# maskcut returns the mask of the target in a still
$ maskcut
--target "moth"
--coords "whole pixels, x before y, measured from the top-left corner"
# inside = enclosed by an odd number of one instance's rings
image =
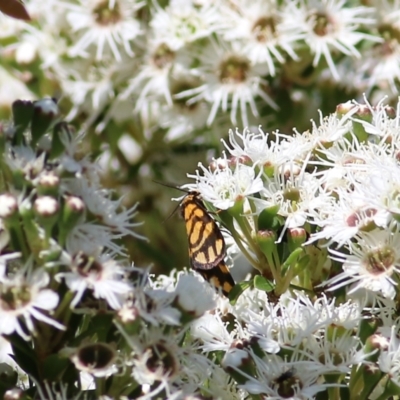
[[[181,213],[185,221],[189,248],[189,256],[191,267],[202,275],[204,279],[213,284],[218,291],[219,288],[226,297],[235,284],[235,283],[224,261],[226,254],[226,247],[224,239],[220,229],[215,221],[205,207],[199,193],[195,191],[190,191],[183,199],[180,205]]]

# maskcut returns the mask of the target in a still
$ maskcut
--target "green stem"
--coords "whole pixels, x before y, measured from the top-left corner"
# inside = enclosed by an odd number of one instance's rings
[[[253,258],[253,256],[249,253],[247,249],[243,244],[242,239],[235,229],[234,230],[233,223],[229,230],[237,245],[241,251],[250,262],[253,266],[255,268],[260,271],[262,271],[257,260]]]

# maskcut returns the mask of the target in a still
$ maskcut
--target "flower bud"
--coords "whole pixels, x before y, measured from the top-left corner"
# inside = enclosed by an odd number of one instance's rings
[[[45,229],[47,238],[51,236],[51,230],[58,220],[59,210],[59,205],[57,201],[53,197],[47,196],[41,196],[34,201],[33,208],[36,219],[41,227]]]
[[[12,194],[6,193],[0,195],[0,218],[7,223],[7,221],[11,221],[16,218],[18,219],[18,204],[17,200]]]
[[[289,248],[290,251],[294,251],[297,248],[301,246],[306,241],[307,237],[307,233],[305,229],[303,228],[290,228],[288,229],[287,230],[287,236]]]
[[[60,182],[60,178],[53,172],[47,172],[40,176],[40,178],[37,184],[37,191],[39,195],[44,196],[51,196],[57,198],[58,196]]]
[[[276,249],[276,232],[275,232],[271,230],[259,230],[256,234],[256,240],[258,245],[262,251],[266,256],[268,256],[273,253]]]
[[[25,392],[21,389],[16,387],[15,388],[7,390],[4,394],[3,400],[27,400],[31,399],[31,397],[24,393]]]

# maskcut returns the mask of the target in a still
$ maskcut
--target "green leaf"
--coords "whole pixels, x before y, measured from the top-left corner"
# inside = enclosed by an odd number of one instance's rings
[[[311,257],[307,254],[302,257],[301,257],[297,263],[297,271],[298,273],[305,269],[305,268],[309,266],[311,259]]]
[[[42,369],[45,376],[47,380],[52,381],[60,381],[61,377],[63,373],[70,364],[69,359],[61,357],[57,354],[52,354],[43,361],[42,365]]]
[[[64,120],[55,124],[53,128],[52,137],[52,143],[49,156],[49,159],[53,160],[61,155],[65,150],[65,146],[60,137],[67,134],[69,138],[72,138],[72,134],[70,130],[69,126]]]
[[[256,275],[253,280],[254,286],[256,288],[259,290],[265,291],[266,292],[270,292],[274,290],[275,289],[275,285],[264,277],[260,275]]]
[[[304,253],[304,249],[302,248],[297,248],[288,256],[286,260],[283,264],[281,270],[281,276],[287,275],[286,274],[290,266],[294,265],[299,260],[300,256],[300,255]]]
[[[232,289],[229,294],[229,300],[231,305],[235,305],[240,295],[247,289],[252,286],[252,281],[244,281],[235,285]]]
[[[23,144],[23,133],[30,123],[33,115],[34,104],[30,101],[16,100],[18,101],[13,102],[12,106],[13,120],[15,131],[15,137],[14,144]]]
[[[7,338],[12,346],[13,352],[13,357],[20,367],[29,375],[30,375],[36,379],[39,379],[39,374],[37,362],[37,355],[31,347],[30,342],[25,341],[18,335],[15,333],[13,334],[7,337]]]
[[[114,328],[113,320],[113,316],[109,314],[98,314],[91,317],[87,320],[88,322],[87,328],[78,336],[73,340],[74,345],[78,345],[83,340],[88,337],[95,337],[98,341],[102,341],[107,342],[110,334],[110,329]],[[90,316],[86,316],[87,319]]]
[[[59,110],[56,102],[52,99],[43,99],[34,102],[33,112],[32,116],[31,127],[32,142],[32,146],[35,146],[41,138],[47,131],[52,125],[56,123],[59,116]]]
[[[278,212],[280,207],[277,205],[265,209],[262,211],[258,217],[257,226],[258,224],[258,230],[274,230],[274,231],[278,230],[281,225],[280,217],[278,216]]]

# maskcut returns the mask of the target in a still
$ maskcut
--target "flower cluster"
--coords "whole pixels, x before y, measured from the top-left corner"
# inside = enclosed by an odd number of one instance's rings
[[[34,396],[42,398],[91,398],[91,392],[98,398],[180,399],[209,397],[222,399],[271,398],[311,399],[320,396],[336,399],[343,392],[348,398],[377,399],[400,394],[397,303],[399,233],[397,195],[400,105],[397,111],[380,103],[376,107],[350,102],[338,106],[337,112],[313,124],[312,130],[290,136],[277,133],[231,131],[224,156],[213,161],[208,169],[202,166],[187,189],[198,191],[207,208],[219,210],[212,216],[223,224],[230,256],[240,252],[257,271],[238,283],[225,299],[195,272],[182,271],[156,277],[147,270],[133,267],[126,258],[126,250],[117,242],[125,235],[140,237],[134,221],[136,205],[126,210],[100,184],[97,165],[79,150],[82,137],[61,120],[56,102],[48,99],[35,102],[18,101],[13,104],[13,123],[1,125],[1,153],[2,188],[0,196],[1,245],[0,268],[0,342],[5,381],[0,388],[4,396]]]
[[[337,86],[343,84],[360,94],[368,90],[380,96],[384,93],[397,93],[396,81],[399,77],[399,44],[396,36],[398,11],[397,2],[371,1],[368,8],[359,2],[347,3],[341,0],[305,1],[256,0],[249,3],[243,0],[227,1],[172,0],[161,6],[158,1],[148,2],[137,0],[99,0],[83,1],[29,0],[25,3],[35,25],[0,16],[2,25],[7,23],[1,34],[6,45],[0,54],[8,61],[0,71],[0,82],[7,82],[7,86],[14,85],[20,96],[37,94],[28,71],[32,71],[32,66],[41,70],[45,78],[60,86],[64,97],[70,100],[72,108],[68,118],[85,114],[87,125],[95,124],[100,131],[111,121],[128,123],[134,116],[139,117],[148,135],[161,128],[167,141],[188,137],[191,132],[204,132],[212,123],[225,124],[227,114],[232,124],[264,123],[265,110],[287,109],[288,102],[299,103],[299,86],[313,85],[318,90],[327,78]],[[23,84],[10,73],[16,63],[27,85]],[[141,147],[150,137],[135,137]],[[290,97],[280,95],[281,90],[289,91]],[[105,119],[96,120],[105,113]]]
[[[203,316],[208,321],[206,328],[197,325],[207,351],[223,350],[225,354],[222,365],[240,385],[252,394],[276,398],[312,398],[318,392],[346,387],[350,397],[374,398],[380,390],[387,396],[389,392],[400,393],[400,382],[393,371],[398,360],[396,335],[400,328],[397,317],[400,262],[400,235],[398,201],[400,168],[398,163],[400,106],[395,110],[380,103],[375,107],[349,102],[338,106],[335,114],[323,118],[308,131],[290,136],[277,132],[269,134],[259,130],[230,131],[229,142],[223,142],[228,154],[213,160],[207,169],[201,163],[196,175],[189,175],[197,182],[185,185],[185,189],[198,191],[210,210],[220,210],[214,215],[226,229],[227,243],[233,243],[227,253],[245,255],[247,262],[236,262],[235,269],[247,270],[246,263],[257,270],[233,289],[230,298],[236,302],[230,313],[235,316],[236,325],[231,330],[221,322],[222,316]],[[372,384],[364,374],[376,375]],[[382,380],[382,374],[389,374]]]
[[[154,0],[25,0],[31,22],[14,19],[0,13],[0,113],[10,106],[13,119],[0,125],[0,398],[43,399],[255,399],[384,399],[400,397],[399,349],[400,191],[400,101],[394,109],[377,100],[388,94],[386,104],[397,102],[400,73],[399,1],[289,0]],[[151,180],[177,182],[179,173],[193,170],[190,162],[214,155],[221,136],[225,151],[208,165],[201,163],[182,189],[195,192],[197,224],[185,221],[194,241],[206,245],[207,253],[195,248],[200,261],[217,255],[221,273],[231,273],[237,283],[226,297],[212,287],[219,277],[182,269],[188,250],[178,239],[171,253],[167,243],[180,235],[158,219],[172,205],[160,192],[152,193]],[[346,102],[325,118],[325,111],[346,98],[359,98],[366,91],[371,103]],[[205,216],[213,230],[218,229],[217,245],[204,229]],[[324,110],[308,130],[302,131],[317,108]],[[61,91],[60,103],[52,99],[32,100]],[[156,264],[151,268],[139,258],[146,252]],[[148,211],[151,223],[136,222],[141,197],[140,221]],[[25,7],[18,0],[0,3],[1,13],[12,3]],[[64,107],[69,111],[66,120],[77,125],[77,130],[61,119]],[[104,189],[105,181],[118,190]],[[282,133],[295,126],[294,134]],[[100,158],[94,162],[90,149]]]
[[[146,227],[155,222],[154,214],[159,211],[161,221],[168,212],[170,193],[162,193],[152,180],[183,184],[186,172],[194,169],[193,160],[205,160],[214,155],[221,140],[232,126],[253,128],[261,125],[267,130],[280,129],[287,132],[296,126],[300,131],[308,128],[310,119],[316,119],[318,108],[326,115],[345,99],[360,99],[365,92],[374,104],[386,94],[390,105],[396,103],[399,77],[398,1],[288,0],[229,0],[25,0],[24,4],[31,17],[30,21],[15,20],[0,12],[0,118],[8,118],[10,105],[16,98],[33,100],[47,96],[56,98],[66,120],[83,132],[89,152],[102,155],[100,162],[108,185],[140,204],[150,204],[142,214],[150,244],[145,248],[136,242],[131,246],[138,249],[138,263],[154,262],[160,271],[166,259],[185,262],[174,246],[166,244],[172,234],[179,231],[179,223],[172,220],[158,230]],[[170,243],[181,242],[183,238],[175,235]],[[10,0],[6,2],[21,5],[19,0]],[[171,260],[168,269],[175,268],[175,262]],[[162,253],[155,257],[148,256],[157,252]]]
[[[105,398],[138,398],[180,398],[200,391],[214,368],[212,361],[199,351],[199,345],[187,333],[188,324],[216,306],[216,293],[197,276],[181,272],[155,279],[147,270],[133,267],[119,239],[127,235],[144,240],[136,230],[141,223],[131,221],[136,214],[136,205],[126,209],[100,183],[98,166],[81,149],[82,136],[61,120],[57,104],[51,98],[38,101],[16,101],[13,105],[13,123],[0,125],[0,142],[1,187],[0,196],[0,323],[2,379],[0,386],[0,397],[26,396],[63,399],[82,398],[82,389],[89,395],[93,391]]]
[[[325,272],[319,278],[328,277],[337,260],[345,269],[325,284],[333,284],[331,290],[352,284],[351,293],[361,288],[368,289],[386,298],[394,299],[399,260],[398,203],[399,172],[398,161],[400,132],[394,110],[379,104],[376,108],[349,102],[338,107],[337,113],[327,118],[321,118],[320,125],[314,124],[312,131],[290,136],[277,132],[271,135],[260,131],[230,132],[229,141],[225,146],[230,155],[214,160],[207,170],[202,164],[196,175],[188,175],[196,180],[196,184],[186,184],[187,189],[199,191],[203,199],[219,210],[227,210],[218,216],[227,227],[235,226],[233,236],[239,247],[244,249],[254,267],[266,274],[272,273],[274,279],[279,281],[280,270],[285,261],[285,251],[295,252],[300,245],[305,243],[303,250],[313,246],[317,250],[328,249],[332,261],[326,260],[326,265],[319,265]],[[302,273],[289,268],[286,277],[290,280]],[[302,267],[318,269],[311,258]],[[283,253],[280,249],[287,246]]]

